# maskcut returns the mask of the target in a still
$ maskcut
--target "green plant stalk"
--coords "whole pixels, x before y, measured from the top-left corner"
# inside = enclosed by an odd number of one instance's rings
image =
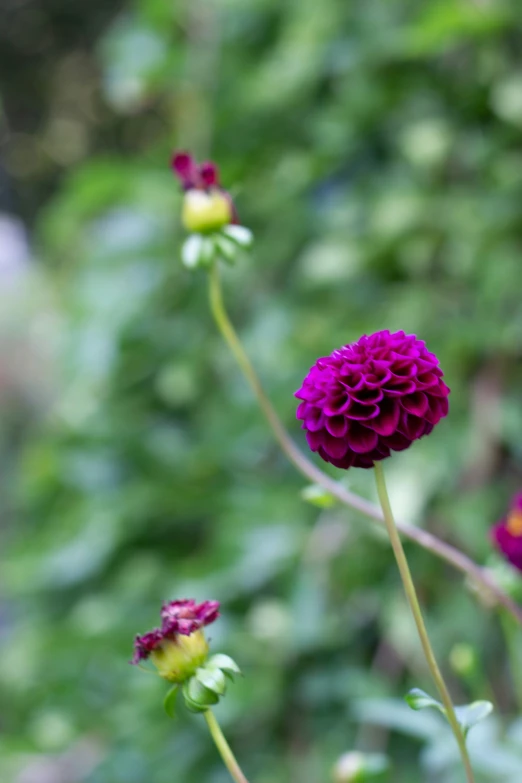
[[[204,716],[213,740],[220,754],[225,765],[236,783],[248,783],[247,779],[243,773],[223,733],[215,716],[210,710],[205,710]]]
[[[386,526],[406,595],[418,632],[426,661],[444,706],[447,719],[456,739],[466,773],[468,783],[474,783],[474,778],[463,732],[458,722],[449,692],[439,668],[429,639],[409,567],[392,511],[386,487],[384,473],[381,462],[374,462],[374,468],[377,490],[383,513]]]
[[[382,512],[378,506],[351,492],[317,467],[296,445],[288,434],[262,387],[258,377],[228,316],[223,300],[218,264],[214,263],[209,271],[209,295],[211,312],[218,328],[233,354],[239,366],[252,388],[260,406],[282,450],[298,470],[309,480],[321,486],[343,504],[356,510],[381,525],[385,525]],[[447,562],[464,574],[510,613],[518,623],[522,626],[522,610],[493,580],[487,570],[482,568],[459,550],[425,530],[397,520],[396,524],[401,533],[421,546]]]
[[[507,612],[501,611],[500,615],[500,619],[506,645],[514,690],[515,702],[519,710],[522,710],[522,640],[520,637],[520,629],[512,623],[512,618]]]

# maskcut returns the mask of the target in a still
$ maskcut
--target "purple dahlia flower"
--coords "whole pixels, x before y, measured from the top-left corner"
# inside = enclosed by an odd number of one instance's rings
[[[522,493],[520,493],[513,498],[510,509],[506,516],[491,529],[491,537],[493,542],[506,559],[519,570],[522,571]]]
[[[414,335],[407,335],[402,331],[391,333],[386,330],[368,336],[364,334],[357,342],[343,346],[327,357],[320,358],[310,370],[295,396],[302,401],[297,410],[297,418],[301,420],[310,448],[328,462],[344,470],[353,467],[371,468],[374,462],[388,457],[392,451],[403,451],[415,440],[431,432],[433,428],[448,412],[448,396],[450,391],[442,379],[443,374],[436,356],[428,351],[424,343]]]

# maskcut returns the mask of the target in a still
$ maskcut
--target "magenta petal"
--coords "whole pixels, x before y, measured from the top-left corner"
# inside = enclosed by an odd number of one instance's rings
[[[340,415],[338,416],[326,416],[325,421],[325,426],[328,432],[333,436],[337,438],[343,437],[346,433],[348,429],[348,421],[344,416]]]
[[[416,392],[414,393],[400,398],[400,403],[404,410],[416,416],[423,416],[426,412],[428,408],[428,400],[425,394],[421,392]]]
[[[323,445],[324,431],[314,432],[306,431],[306,438],[311,451],[315,452]]]
[[[346,413],[346,417],[352,420],[359,420],[363,421],[375,419],[379,414],[380,410],[378,405],[363,405],[354,401]]]
[[[348,431],[347,440],[350,447],[355,453],[365,453],[370,451],[376,447],[378,440],[377,433],[356,423],[353,423]]]
[[[402,433],[411,441],[415,440],[421,437],[424,433],[426,423],[424,419],[403,412],[399,428]]]
[[[378,435],[385,436],[391,435],[397,428],[400,415],[400,409],[398,401],[390,399],[384,401],[381,403],[379,416],[371,421],[371,427]]]
[[[213,162],[209,161],[205,161],[200,165],[199,170],[199,174],[203,185],[208,188],[208,187],[219,186],[219,172],[217,166]]]
[[[306,419],[306,413],[309,407],[306,402],[302,402],[298,407],[296,413],[296,418],[302,420],[302,419]]]
[[[324,427],[325,416],[319,407],[308,405],[307,409],[306,418],[304,419],[304,423],[307,429],[312,432],[320,430]]]
[[[352,403],[350,399],[347,394],[343,394],[336,397],[330,398],[328,403],[324,407],[324,412],[326,416],[335,416],[344,413],[349,410]]]
[[[348,445],[345,440],[334,437],[327,433],[323,439],[322,447],[329,456],[336,459],[342,459],[348,451]]]
[[[174,155],[172,159],[171,164],[175,174],[177,175],[184,189],[188,189],[196,187],[198,182],[198,168],[194,160],[190,154],[185,152],[179,152]]]

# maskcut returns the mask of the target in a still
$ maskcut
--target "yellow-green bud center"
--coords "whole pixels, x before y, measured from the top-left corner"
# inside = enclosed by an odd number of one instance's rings
[[[160,675],[171,682],[181,684],[194,675],[195,671],[204,664],[208,657],[209,647],[202,630],[198,630],[188,636],[178,635],[172,639],[166,639],[151,653],[150,658]]]
[[[189,231],[203,233],[215,231],[230,223],[232,219],[232,210],[230,202],[226,195],[216,188],[208,192],[202,190],[192,189],[187,191],[184,197],[182,213],[182,220],[184,225]]]

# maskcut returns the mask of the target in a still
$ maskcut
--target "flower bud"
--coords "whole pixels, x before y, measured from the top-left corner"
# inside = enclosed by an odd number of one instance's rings
[[[209,646],[201,629],[187,636],[179,635],[173,638],[166,638],[150,653],[150,659],[161,677],[173,683],[181,684],[193,675],[199,667],[205,663],[209,652]]]
[[[185,194],[183,202],[182,217],[183,224],[188,231],[200,233],[214,232],[227,225],[233,220],[233,213],[230,199],[226,193],[218,189],[212,189],[208,191],[194,189],[190,189]]]
[[[387,757],[382,754],[367,754],[355,751],[344,753],[340,758],[339,758],[333,770],[333,779],[334,783],[363,783],[366,781],[385,781],[391,768]]]
[[[174,684],[164,699],[165,710],[171,718],[174,713],[176,697],[180,684],[186,707],[193,712],[204,712],[217,703],[226,691],[227,680],[233,680],[236,674],[240,674],[240,669],[233,659],[223,654],[216,654],[209,658],[209,646],[202,627],[215,621],[219,615],[219,602],[209,600],[197,605],[194,600],[179,600],[163,604],[161,612],[162,626],[136,638],[133,664],[138,664],[143,660],[150,660],[160,676]]]
[[[137,664],[149,658],[161,676],[173,683],[179,684],[188,680],[207,659],[209,650],[202,628],[217,619],[219,612],[219,604],[215,601],[206,601],[198,605],[194,600],[179,600],[164,604],[161,611],[162,626],[135,639],[135,653],[132,663]]]

